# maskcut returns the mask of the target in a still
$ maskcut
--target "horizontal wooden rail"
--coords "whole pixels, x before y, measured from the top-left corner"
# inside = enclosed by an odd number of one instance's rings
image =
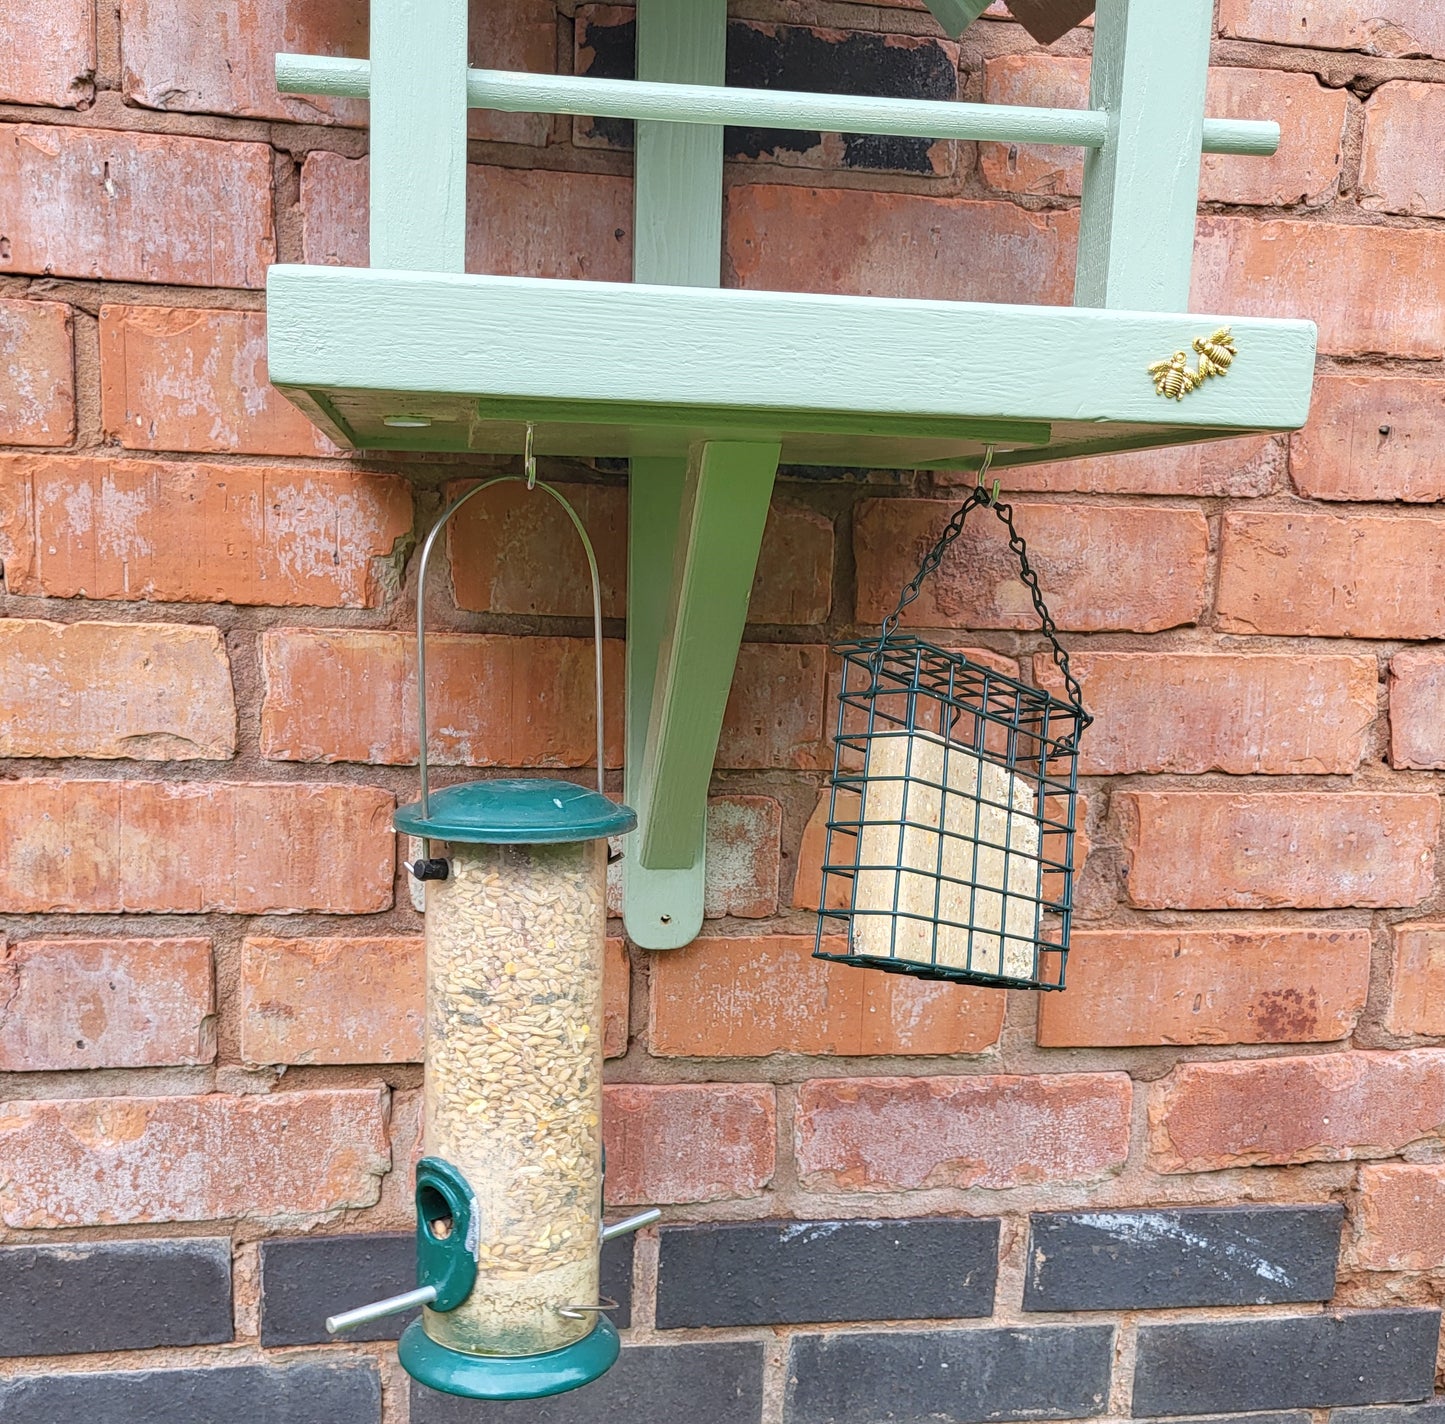
[[[1108,115],[1091,109],[1057,109],[648,82],[470,69],[467,78],[468,107],[505,111],[607,117],[709,125],[731,124],[853,133],[1101,148],[1107,136]],[[365,60],[322,56],[276,55],[277,87],[284,93],[366,98],[370,84],[370,63]],[[1204,152],[1265,157],[1276,152],[1280,139],[1279,124],[1266,120],[1204,119]]]

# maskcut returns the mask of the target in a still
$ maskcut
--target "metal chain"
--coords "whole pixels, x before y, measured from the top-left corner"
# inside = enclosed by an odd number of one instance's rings
[[[919,595],[923,581],[938,569],[946,552],[961,534],[968,514],[980,506],[991,508],[1008,531],[1010,549],[1018,559],[1021,579],[1029,593],[1042,630],[1051,648],[1053,661],[1062,675],[1071,702],[1080,717],[1080,731],[1089,726],[1094,718],[1084,709],[1081,688],[1071,671],[1068,656],[1057,636],[1057,627],[1046,606],[1037,576],[1029,561],[1025,542],[1014,526],[1012,506],[997,501],[996,494],[980,483],[970,493],[960,508],[952,516],[934,545],[925,556],[916,575],[904,589],[894,610],[882,623],[879,642],[880,650],[898,628],[902,613]]]

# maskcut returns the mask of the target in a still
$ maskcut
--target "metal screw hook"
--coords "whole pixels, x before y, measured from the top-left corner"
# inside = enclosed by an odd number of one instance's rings
[[[528,491],[535,489],[537,477],[537,467],[534,452],[534,425],[529,422],[526,428],[524,451],[524,469]]]
[[[980,487],[984,486],[985,477],[991,467],[994,458],[995,446],[990,443],[986,448],[983,460],[977,473],[976,483]],[[994,478],[992,485],[992,489],[988,499],[991,504],[997,504],[1000,490],[1000,479]]]

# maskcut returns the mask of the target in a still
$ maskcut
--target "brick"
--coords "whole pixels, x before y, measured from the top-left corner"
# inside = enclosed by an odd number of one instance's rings
[[[1153,909],[1388,907],[1415,905],[1433,893],[1435,848],[1439,836],[1440,805],[1436,794],[1346,792],[1120,792],[1113,801],[1123,823],[1129,903]]]
[[[996,1044],[1002,1029],[1005,995],[985,988],[909,980],[901,976],[859,972],[854,966],[813,961],[813,934],[742,938],[702,937],[685,948],[656,958],[650,971],[649,1051],[657,1056],[745,1057],[784,1053],[820,1055],[961,1054],[980,1053]],[[842,940],[828,941],[835,953],[843,951]]]
[[[271,191],[271,150],[263,144],[74,127],[0,124],[0,192],[7,193],[7,251],[0,259],[0,272],[214,287],[261,288],[276,253]]]
[[[232,1217],[293,1217],[375,1204],[391,1159],[386,1137],[386,1090],[363,1089],[230,1096],[81,1098],[7,1103],[0,1110],[0,1139],[4,1144],[7,1178],[0,1186],[0,1217],[8,1226],[26,1228],[214,1220]]]
[[[1376,1271],[1434,1271],[1445,1265],[1445,1174],[1440,1166],[1404,1163],[1365,1166],[1360,1170],[1353,1263],[1364,1269]]]
[[[106,435],[128,449],[283,456],[333,455],[343,453],[269,382],[266,363],[266,325],[264,312],[104,304],[100,309],[102,423]]]
[[[505,485],[460,510],[447,532],[456,605],[470,611],[590,617],[592,609],[590,581],[572,525],[556,501],[535,498],[520,485]],[[775,498],[767,521],[749,608],[750,623],[804,624],[824,622],[830,610],[834,548],[833,525],[827,517],[793,500]],[[587,527],[597,552],[604,616],[621,617],[626,613],[627,490],[618,486],[576,485],[560,487]],[[467,487],[459,482],[447,490],[453,498]],[[545,580],[535,575],[542,567],[549,571]]]
[[[1445,1127],[1445,1051],[1425,1049],[1408,1052],[1352,1052],[1261,1060],[1184,1064],[1153,1086],[1149,1109],[1154,1169],[1167,1173],[1220,1170],[1233,1167],[1389,1157],[1412,1143],[1436,1143]]]
[[[632,219],[630,179],[614,176],[539,169],[515,169],[473,164],[468,167],[466,270],[509,275],[628,282],[631,278]],[[368,161],[316,150],[307,156],[302,169],[301,200],[305,262],[314,264],[364,266],[368,263],[367,213]]]
[[[1445,16],[1432,0],[1389,0],[1384,4],[1361,9],[1352,5],[1324,3],[1319,0],[1222,0],[1219,17],[1220,35],[1290,45],[1305,45],[1323,49],[1357,50],[1394,57],[1420,55],[1445,56]]]
[[[13,0],[7,8],[6,25],[0,32],[0,102],[70,108],[86,107],[93,101],[96,58],[94,0]]]
[[[1430,504],[1445,498],[1445,480],[1440,473],[1445,457],[1445,445],[1436,416],[1445,403],[1445,381],[1428,381],[1415,377],[1318,375],[1315,382],[1309,423],[1291,437],[1290,470],[1295,490],[1309,498],[1328,500],[1395,500]]]
[[[1445,349],[1445,231],[1279,220],[1264,222],[1229,217],[1201,217],[1198,222],[1190,310],[1245,316],[1309,318],[1318,323],[1320,352],[1340,356],[1380,354],[1438,360]],[[1330,274],[1350,272],[1350,283],[1330,282]],[[1371,299],[1362,303],[1356,294],[1367,291]]]
[[[1206,113],[1218,118],[1271,118],[1282,126],[1279,152],[1268,159],[1205,155],[1201,164],[1200,195],[1202,201],[1275,206],[1327,202],[1337,190],[1349,96],[1345,90],[1324,88],[1313,74],[1235,67],[1209,70]],[[984,100],[988,102],[1048,107],[1082,108],[1088,105],[1089,59],[1035,53],[1003,55],[987,59],[984,66]],[[1082,191],[1083,153],[1045,145],[981,143],[980,166],[985,180],[999,192],[1076,196]]]
[[[1331,1413],[1332,1424],[1440,1424],[1445,1412],[1445,1403],[1438,1394],[1423,1403],[1412,1405],[1394,1405],[1336,1410]]]
[[[1000,1224],[996,1219],[957,1218],[895,1221],[797,1221],[724,1224],[661,1229],[659,1247],[656,1320],[658,1329],[730,1327],[890,1319],[953,1319],[988,1316],[993,1312]]]
[[[781,805],[770,796],[711,798],[707,810],[704,917],[765,918],[777,912],[781,847]]]
[[[422,1062],[425,988],[424,941],[420,936],[284,938],[248,937],[242,942],[240,996],[240,1044],[242,1060],[250,1063],[299,1065]],[[608,1057],[626,1053],[629,966],[621,938],[607,941],[605,968],[606,1029],[604,1046]]]
[[[1353,1312],[1282,1319],[1170,1323],[1140,1328],[1133,1397],[1135,1416],[1300,1407],[1309,1408],[1422,1399],[1431,1392],[1440,1321],[1439,1310],[1405,1309]]]
[[[369,913],[391,908],[396,850],[389,820],[396,801],[390,792],[368,787],[317,784],[184,783],[38,779],[0,782],[0,840],[10,852],[0,866],[0,909],[16,913],[302,913]]]
[[[1422,152],[1437,151],[1445,138],[1445,86],[1415,81],[1396,81],[1383,84],[1373,92],[1367,104],[1360,179],[1360,206],[1368,210],[1424,216],[1445,216],[1445,179],[1434,164],[1421,161]]]
[[[1343,1209],[1337,1204],[1321,1206],[1037,1213],[1031,1217],[1023,1303],[1024,1311],[1119,1310],[1255,1305],[1329,1300],[1334,1293]]]
[[[1445,924],[1437,922],[1412,922],[1392,926],[1392,967],[1389,999],[1385,1010],[1384,1025],[1390,1033],[1402,1036],[1416,1035],[1445,1037]]]
[[[772,769],[820,770],[832,764],[827,737],[829,652],[825,647],[801,644],[744,643],[740,648],[735,675],[724,716],[716,759],[717,769],[765,770]]]
[[[594,645],[592,639],[444,633],[427,636],[429,755],[440,763],[475,766],[575,768],[596,764]],[[288,628],[268,629],[260,640],[265,691],[261,712],[261,751],[272,760],[411,765],[418,756],[415,635],[388,630]],[[623,644],[611,639],[606,645],[608,764],[618,767],[622,757]]]
[[[70,307],[54,301],[0,300],[0,377],[4,381],[5,399],[0,405],[0,444],[28,446],[59,446],[71,443],[75,433],[75,398],[73,356],[73,323]],[[0,74],[6,67],[0,57]]]
[[[231,1242],[224,1237],[181,1240],[112,1241],[46,1246],[0,1247],[0,1354],[15,1356],[85,1354],[119,1350],[226,1343],[233,1339],[231,1292]]]
[[[401,478],[344,470],[0,455],[0,549],[9,593],[34,596],[326,607],[372,607],[380,603],[394,579],[393,551],[412,528],[412,495]]]
[[[1037,1042],[1049,1048],[1232,1043],[1338,1042],[1351,1036],[1366,1003],[1371,955],[1370,931],[1265,927],[1256,929],[1076,929],[1071,937],[1067,992],[1040,998]]]
[[[1440,714],[1445,701],[1445,650],[1435,648],[1405,649],[1391,658],[1389,682],[1390,762],[1396,768],[1439,769],[1445,766],[1445,723]]]
[[[544,1399],[483,1406],[487,1416],[509,1424],[667,1424],[697,1415],[703,1400],[707,1424],[761,1424],[765,1346],[757,1341],[625,1347],[617,1364],[587,1388]],[[472,1424],[480,1417],[476,1402],[437,1393],[414,1383],[411,1388],[410,1424]]]
[[[1154,631],[1198,621],[1204,609],[1209,529],[1198,510],[1017,501],[1014,506],[1016,527],[1026,541],[1050,611],[1060,627],[1078,631]],[[921,627],[1037,628],[1037,619],[1001,522],[985,515],[972,520],[910,610],[910,622]],[[956,510],[957,500],[894,499],[864,500],[855,517],[854,550],[857,572],[857,622],[878,623],[892,610],[899,594]]]
[[[229,662],[220,630],[210,626],[88,622],[67,624],[16,618],[0,620],[0,756],[122,758],[150,761],[226,760],[236,751],[236,714]]]
[[[0,1072],[145,1067],[210,1063],[215,1059],[215,1005],[211,942],[207,939],[64,939],[34,939],[0,948]]]
[[[1071,303],[1078,222],[1075,211],[1027,211],[1013,204],[867,190],[753,184],[730,188],[726,203],[725,258],[732,286],[754,289],[1053,305]],[[828,234],[827,243],[800,239],[800,234]],[[966,263],[956,260],[960,251],[971,254]]]
[[[1044,1182],[1098,1180],[1120,1169],[1128,1154],[1131,1083],[1121,1072],[1059,1075],[917,1078],[814,1079],[799,1087],[795,1131],[795,1153],[801,1180],[810,1188],[865,1191],[952,1187],[1000,1188]],[[1047,1120],[1050,1131],[1040,1135],[1036,1125]]]
[[[606,1199],[613,1205],[687,1203],[758,1196],[770,1181],[775,1167],[776,1105],[773,1087],[761,1084],[719,1083],[664,1085],[611,1085],[604,1089],[604,1137],[608,1160]]]
[[[336,1338],[325,1329],[325,1319],[339,1310],[415,1288],[417,1272],[415,1232],[263,1240],[260,1244],[260,1341],[265,1348],[334,1343]],[[619,1310],[607,1312],[614,1323],[625,1329],[629,1322],[634,1237],[629,1236],[605,1243],[601,1249],[601,1294],[619,1302]],[[346,1333],[347,1341],[396,1340],[416,1313],[410,1312],[380,1320]]]
[[[1095,721],[1080,741],[1079,773],[1087,775],[1142,773],[1320,774],[1353,772],[1360,765],[1376,715],[1378,668],[1374,656],[1280,654],[1087,652],[1072,654],[1071,665]],[[1035,654],[1033,675],[1038,685],[1063,696],[1063,681],[1050,656]]]
[[[891,1333],[801,1334],[794,1337],[789,1352],[785,1417],[789,1424],[861,1424],[865,1420],[888,1418],[891,1424],[929,1424],[945,1418],[952,1424],[998,1424],[1008,1421],[1087,1418],[1106,1413],[1112,1361],[1114,1329],[1111,1324],[1050,1329],[1024,1328]]]
[[[14,1378],[0,1385],[0,1424],[23,1424],[42,1419],[48,1424],[157,1424],[182,1400],[191,1417],[212,1424],[252,1424],[263,1418],[267,1424],[380,1424],[381,1392],[376,1361],[355,1357],[345,1360],[277,1365],[242,1365],[118,1372],[85,1371]]]

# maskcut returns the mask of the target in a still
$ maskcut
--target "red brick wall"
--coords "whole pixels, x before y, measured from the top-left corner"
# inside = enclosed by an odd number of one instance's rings
[[[1332,1201],[1347,1205],[1342,1304],[1427,1301],[1445,1255],[1445,1118],[1445,927],[1436,868],[1445,723],[1445,195],[1445,21],[1431,0],[1381,0],[1368,24],[1352,0],[1220,0],[1212,110],[1281,120],[1277,159],[1205,159],[1194,294],[1201,308],[1317,319],[1322,353],[1312,422],[1297,436],[1008,472],[1004,481],[1099,720],[1084,743],[1088,852],[1068,994],[1051,998],[908,984],[809,961],[820,783],[827,761],[828,640],[881,616],[959,492],[946,476],[784,471],[717,764],[705,937],[666,957],[615,947],[610,965],[609,1188],[616,1203],[662,1203],[673,1220],[968,1213],[1005,1216],[1005,1279],[1016,1282],[1032,1207]],[[10,0],[0,31],[0,1053],[0,1241],[231,1234],[240,1343],[216,1354],[256,1355],[256,1242],[271,1235],[403,1228],[419,1108],[419,932],[388,826],[394,804],[413,795],[415,546],[453,486],[501,462],[345,455],[266,386],[262,289],[270,261],[364,262],[364,107],[275,95],[269,61],[276,49],[363,52],[363,11],[338,1]],[[1053,303],[1069,300],[1080,166],[1060,151],[945,142],[871,159],[830,139],[729,163],[725,273],[732,284]],[[582,768],[591,754],[584,594],[563,529],[545,507],[501,499],[457,525],[438,590],[436,759],[454,767]],[[580,121],[473,115],[470,264],[486,271],[625,279],[630,269],[629,161],[617,138]],[[918,5],[759,4],[737,16],[910,38],[974,100],[1080,102],[1089,31],[1041,53],[1003,19],[945,44]],[[991,533],[979,530],[915,604],[913,624],[1046,680],[1037,637]],[[587,67],[591,28],[620,13],[547,0],[476,4],[476,57],[496,67]],[[555,464],[600,541],[609,617],[625,612],[625,486],[616,470]],[[620,621],[613,626],[610,761],[620,765]],[[388,1373],[388,1420],[405,1418],[405,1396]]]

